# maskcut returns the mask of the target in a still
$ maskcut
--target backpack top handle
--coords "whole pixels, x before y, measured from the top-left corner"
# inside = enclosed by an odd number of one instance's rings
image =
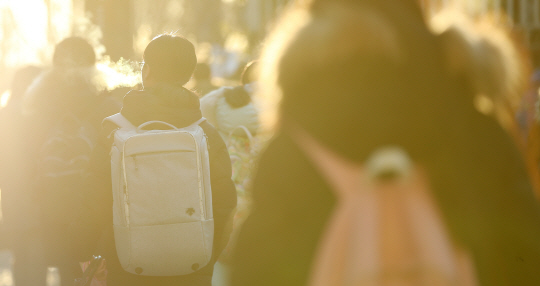
[[[139,125],[136,129],[137,133],[140,133],[144,127],[145,127],[152,124],[160,124],[165,125],[169,127],[174,130],[178,130],[179,129],[175,126],[169,123],[162,121],[149,121]]]
[[[162,121],[149,121],[139,125],[136,129],[137,133],[141,132],[143,128],[149,125],[154,124],[160,124],[165,125],[169,127],[174,130],[178,130],[181,128],[178,128],[175,126],[169,123]],[[192,124],[187,127],[196,126],[207,120],[203,117],[202,118],[196,121]]]

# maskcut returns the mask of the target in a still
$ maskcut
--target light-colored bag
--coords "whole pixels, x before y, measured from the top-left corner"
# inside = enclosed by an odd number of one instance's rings
[[[233,131],[235,135],[242,136],[246,135],[243,131],[238,129],[239,125],[248,129],[251,134],[257,134],[260,126],[259,119],[259,112],[253,101],[241,107],[235,108],[231,107],[227,102],[225,96],[226,91],[234,88],[231,87],[224,87],[209,93],[201,99],[201,111],[204,117],[208,119],[208,122],[218,129],[224,140],[227,140],[227,136]],[[251,94],[254,92],[254,84],[244,85],[244,89]]]
[[[336,206],[329,220],[320,242],[313,263],[309,285],[314,286],[398,286],[472,286],[477,285],[473,262],[466,252],[456,247],[448,233],[446,226],[432,197],[427,179],[422,169],[414,164],[402,149],[394,147],[382,148],[374,153],[364,165],[358,165],[343,158],[322,146],[308,134],[300,132],[296,137],[298,144],[329,184],[335,193],[337,200]]]
[[[135,127],[119,113],[106,119],[121,127],[114,132],[114,142],[111,152],[111,167],[113,198],[113,219],[115,242],[119,260],[123,268],[130,273],[149,276],[173,276],[190,274],[208,264],[212,255],[214,226],[207,137],[199,124],[205,120],[204,118],[185,128],[177,128],[165,122],[151,121]],[[165,125],[169,130],[143,130],[149,125]]]

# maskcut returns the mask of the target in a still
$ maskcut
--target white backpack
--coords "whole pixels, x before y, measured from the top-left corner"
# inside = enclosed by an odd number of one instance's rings
[[[114,132],[114,142],[111,152],[111,167],[113,198],[113,223],[116,248],[119,260],[124,270],[134,274],[150,276],[173,276],[190,274],[208,264],[212,255],[214,224],[213,218],[207,138],[199,124],[205,120],[204,118],[185,128],[178,128],[162,121],[151,121],[135,127],[119,113],[105,119],[121,127]],[[143,130],[150,124],[168,125],[169,130]]]

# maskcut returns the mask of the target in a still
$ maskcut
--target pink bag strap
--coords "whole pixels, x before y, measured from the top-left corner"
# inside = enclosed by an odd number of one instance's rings
[[[421,169],[413,165],[405,153],[398,148],[384,148],[373,154],[366,164],[362,165],[349,161],[323,146],[307,133],[300,131],[292,135],[295,141],[329,184],[337,197],[336,206],[327,224],[314,259],[309,285],[314,286],[367,285],[385,285],[396,281],[402,285],[476,285],[473,268],[468,257],[457,254],[436,206],[430,194],[426,177]],[[386,172],[393,172],[396,178],[385,182],[377,179]]]

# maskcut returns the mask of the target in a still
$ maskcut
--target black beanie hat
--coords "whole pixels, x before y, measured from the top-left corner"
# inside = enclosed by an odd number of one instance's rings
[[[85,67],[90,67],[94,65],[96,61],[96,56],[93,48],[87,41],[82,38],[78,37],[70,37],[63,40],[56,45],[53,57],[53,65],[56,67],[66,68]]]
[[[196,67],[197,61],[194,45],[186,39],[180,36],[164,34],[156,37],[149,43],[144,52],[143,57],[144,62],[150,67],[151,75],[158,81],[183,85],[189,81]]]

